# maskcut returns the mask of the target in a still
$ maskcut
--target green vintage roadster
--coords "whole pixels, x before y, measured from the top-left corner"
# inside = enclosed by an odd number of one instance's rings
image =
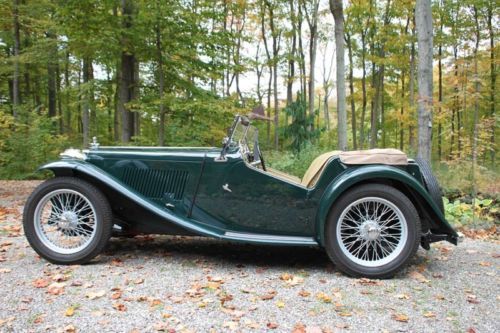
[[[102,251],[111,236],[124,236],[142,233],[208,236],[226,240],[259,244],[317,246],[324,248],[338,269],[350,275],[377,278],[390,277],[408,263],[420,245],[427,250],[431,242],[446,240],[457,245],[458,236],[444,218],[440,189],[427,164],[422,161],[409,159],[404,153],[393,149],[327,153],[317,157],[301,179],[267,167],[259,146],[258,132],[246,116],[236,116],[221,148],[185,148],[101,147],[95,141],[89,150],[70,149],[61,154],[61,160],[40,167],[52,171],[55,177],[46,181],[36,188],[27,201],[24,212],[24,230],[29,243],[40,256],[56,264],[80,264],[88,262]]]

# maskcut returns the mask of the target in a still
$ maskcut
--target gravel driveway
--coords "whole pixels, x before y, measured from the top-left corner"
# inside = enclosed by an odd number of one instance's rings
[[[457,247],[444,243],[435,244],[429,252],[420,249],[412,265],[393,279],[381,281],[349,278],[339,273],[321,250],[312,248],[250,246],[199,238],[156,236],[130,239],[112,239],[108,250],[91,264],[83,266],[57,266],[40,259],[26,242],[21,229],[21,212],[24,201],[37,182],[12,182],[0,181],[0,331],[123,332],[163,331],[172,332],[223,332],[227,331],[276,332],[330,332],[341,331],[364,332],[443,332],[500,332],[499,242],[467,239]]]

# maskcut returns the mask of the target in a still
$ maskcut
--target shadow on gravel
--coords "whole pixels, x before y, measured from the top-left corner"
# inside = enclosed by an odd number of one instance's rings
[[[167,256],[173,260],[200,260],[219,265],[252,266],[256,268],[262,267],[306,269],[322,269],[333,270],[332,264],[324,251],[318,248],[310,247],[276,246],[242,244],[197,237],[179,237],[157,236],[153,239],[132,238],[128,239],[112,238],[104,255],[119,258],[125,262],[129,259],[146,259],[161,258]],[[101,258],[101,263],[106,262],[108,258]]]
[[[161,236],[147,237],[141,238],[112,238],[104,256],[101,256],[100,262],[105,264],[117,257],[125,263],[129,260],[145,260],[160,259],[167,257],[169,261],[175,261],[181,264],[185,261],[196,263],[205,262],[213,265],[243,267],[259,269],[270,268],[281,270],[301,269],[310,270],[318,270],[331,273],[337,272],[324,250],[314,247],[255,245],[229,242],[200,237],[183,237]],[[420,249],[415,257],[411,260],[408,268],[397,274],[394,278],[404,278],[408,269],[419,266],[432,264],[427,251]]]

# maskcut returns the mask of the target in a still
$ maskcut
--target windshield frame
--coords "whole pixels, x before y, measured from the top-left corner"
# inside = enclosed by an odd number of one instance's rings
[[[225,156],[229,150],[237,149],[241,152],[242,158],[244,154],[251,155],[255,149],[255,145],[258,141],[258,130],[255,126],[251,125],[250,120],[246,116],[236,115],[232,125],[229,130],[228,135],[224,138],[222,151],[218,160],[226,160]],[[253,149],[249,149],[251,145]],[[256,157],[257,159],[260,157]]]

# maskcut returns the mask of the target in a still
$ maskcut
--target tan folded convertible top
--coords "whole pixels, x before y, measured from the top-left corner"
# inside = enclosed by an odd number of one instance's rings
[[[339,155],[341,162],[345,164],[355,165],[368,164],[376,164],[399,165],[408,165],[408,160],[407,155],[401,151],[396,149],[370,149],[372,150],[352,151],[341,152]]]

